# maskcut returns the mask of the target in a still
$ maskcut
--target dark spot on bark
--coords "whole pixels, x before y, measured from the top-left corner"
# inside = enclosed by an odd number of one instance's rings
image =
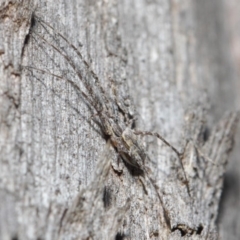
[[[36,26],[36,21],[34,12],[31,17],[31,23],[30,27],[32,28]]]
[[[185,229],[177,228],[175,229],[174,230],[174,231],[179,230],[179,231],[181,235],[181,236],[185,236],[187,233],[187,231]]]
[[[111,191],[109,187],[104,187],[103,196],[103,198],[104,208],[108,208],[111,204]]]
[[[154,231],[154,232],[150,234],[150,238],[153,237],[159,237],[159,232],[158,231]]]
[[[18,240],[18,236],[14,236],[10,239],[13,240]]]
[[[181,235],[181,236],[185,236],[187,235],[189,236],[193,234],[194,230],[190,228],[184,224],[178,224],[176,227],[172,228],[172,232],[177,231],[179,231]]]
[[[203,231],[203,226],[200,224],[196,232],[196,234],[201,235],[202,229]]]
[[[203,139],[205,143],[208,139],[210,135],[210,131],[208,127],[205,127],[204,131],[203,132]]]
[[[179,231],[182,237],[185,236],[190,236],[195,234],[200,235],[201,235],[203,228],[203,227],[200,223],[199,226],[198,225],[197,229],[195,229],[191,228],[184,224],[179,224],[171,230],[173,231],[171,232],[178,231]]]
[[[115,237],[115,240],[124,240],[124,239],[126,235],[123,233],[118,232]]]
[[[212,207],[214,203],[212,200],[208,205],[210,207]]]

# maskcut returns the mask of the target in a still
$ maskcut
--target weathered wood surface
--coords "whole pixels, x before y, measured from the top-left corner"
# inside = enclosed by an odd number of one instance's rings
[[[0,4],[1,42],[0,46],[1,60],[1,102],[0,106],[1,122],[0,225],[0,239],[182,239],[217,239],[219,235],[216,223],[218,215],[224,175],[229,153],[232,147],[237,119],[237,114],[233,113],[224,114],[225,110],[230,110],[229,104],[221,105],[221,94],[227,99],[234,99],[234,77],[227,71],[223,71],[219,66],[231,66],[224,51],[219,55],[214,55],[225,43],[224,34],[215,39],[219,45],[212,44],[211,34],[214,27],[210,25],[208,30],[205,21],[221,23],[221,10],[218,15],[204,15],[204,9],[211,9],[219,4],[214,2],[210,6],[206,3],[186,1],[137,1],[58,1],[39,1],[37,5],[29,2],[7,1]],[[182,164],[172,150],[162,142],[153,137],[142,138],[151,161],[145,163],[149,171],[148,175],[156,181],[157,189],[148,181],[148,176],[140,176],[139,171],[126,165],[122,160],[118,161],[118,155],[102,135],[98,126],[91,121],[92,117],[88,107],[81,97],[66,80],[56,78],[42,71],[21,69],[20,66],[31,66],[69,78],[81,86],[79,79],[66,61],[50,44],[61,45],[71,57],[74,53],[69,45],[63,42],[60,36],[55,34],[52,39],[37,21],[31,21],[33,10],[35,15],[47,22],[79,48],[83,56],[98,76],[102,85],[107,92],[115,92],[120,99],[129,98],[137,116],[136,129],[157,132],[166,138],[175,148],[184,153]],[[223,77],[229,77],[230,86],[226,87]],[[78,57],[77,62],[81,68],[83,63]],[[28,35],[29,31],[40,35]],[[43,42],[41,36],[50,43]],[[160,202],[156,190],[162,198]],[[210,39],[204,37],[210,35]]]

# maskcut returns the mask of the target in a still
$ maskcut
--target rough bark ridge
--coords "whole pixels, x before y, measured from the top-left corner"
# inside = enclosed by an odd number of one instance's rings
[[[234,132],[238,116],[234,113],[228,113],[216,124],[212,124],[214,117],[210,116],[209,94],[214,90],[206,88],[206,76],[202,72],[205,67],[198,55],[198,45],[196,19],[197,12],[193,1],[145,1],[141,0],[127,1],[73,1],[40,1],[33,6],[30,1],[6,1],[0,5],[1,66],[0,109],[1,120],[0,227],[0,239],[186,239],[218,239],[216,223],[225,170],[229,152],[232,148]],[[59,52],[65,52],[74,59],[76,65],[87,79],[91,77],[89,69],[70,46],[61,36],[58,31],[77,47],[86,61],[97,76],[104,90],[111,98],[114,111],[121,117],[116,121],[123,121],[125,103],[129,114],[138,118],[134,126],[137,130],[157,132],[166,138],[182,155],[181,161],[173,150],[161,141],[153,137],[136,137],[143,143],[150,160],[144,163],[149,172],[143,176],[141,172],[129,166],[119,159],[116,151],[103,135],[100,128],[92,119],[97,118],[82,95],[68,80],[84,89],[83,82],[77,77],[69,63]],[[38,23],[37,18],[51,25],[54,30]],[[96,81],[93,89],[97,95],[102,94]],[[154,185],[147,180],[154,179]],[[207,87],[214,87],[214,82]],[[59,51],[51,46],[55,45]]]

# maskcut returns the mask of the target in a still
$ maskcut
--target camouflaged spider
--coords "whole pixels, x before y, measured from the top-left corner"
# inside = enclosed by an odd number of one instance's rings
[[[113,97],[108,94],[101,85],[98,77],[92,69],[90,65],[83,57],[79,50],[65,37],[48,24],[35,16],[34,20],[37,21],[47,34],[52,38],[54,33],[56,35],[70,47],[83,64],[82,69],[76,64],[71,56],[67,54],[64,48],[57,46],[49,41],[40,34],[32,30],[30,33],[34,40],[36,36],[55,50],[64,58],[71,67],[82,84],[83,88],[70,79],[62,76],[59,76],[53,73],[33,67],[25,67],[29,69],[31,68],[55,76],[53,77],[64,79],[71,84],[74,89],[80,94],[91,108],[91,110],[98,119],[98,123],[103,133],[109,140],[123,160],[135,168],[139,169],[145,173],[149,173],[148,172],[144,164],[145,160],[149,158],[142,143],[138,140],[138,135],[150,135],[158,138],[176,153],[181,163],[182,154],[160,135],[156,133],[138,131],[134,129],[134,117],[128,105],[124,99],[119,99],[116,95]],[[153,180],[149,177],[148,177],[155,188],[158,188]],[[85,77],[83,73],[85,70],[87,77]]]

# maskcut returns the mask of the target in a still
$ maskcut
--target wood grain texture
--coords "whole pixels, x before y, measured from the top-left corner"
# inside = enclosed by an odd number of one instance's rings
[[[218,69],[214,68],[216,61],[205,61],[207,54],[200,46],[207,47],[201,40],[202,35],[201,4],[186,0],[179,2],[174,0],[142,1],[82,1],[72,0],[70,1],[39,1],[36,5],[27,1],[3,2],[0,9],[2,46],[0,44],[1,62],[1,102],[0,106],[1,122],[1,156],[0,227],[1,239],[196,239],[218,239],[219,235],[216,223],[228,156],[232,148],[238,114],[233,112],[224,114],[225,108],[218,107],[217,112],[211,111],[212,103],[216,104],[221,101],[216,90]],[[150,177],[156,181],[157,189],[149,181],[147,176],[125,164],[101,132],[99,126],[92,121],[93,116],[83,97],[66,79],[70,79],[84,89],[84,87],[65,58],[50,45],[54,44],[74,58],[79,69],[88,76],[88,71],[81,60],[66,42],[55,32],[59,31],[76,46],[98,76],[102,87],[110,94],[116,93],[119,99],[129,99],[138,119],[135,126],[137,130],[158,132],[183,154],[182,162],[168,146],[153,137],[138,137],[143,143],[151,161],[145,162]],[[36,20],[36,16],[51,25],[55,30],[49,33]],[[56,78],[48,72],[63,76],[63,79]],[[32,69],[26,67],[34,67],[41,70]]]

